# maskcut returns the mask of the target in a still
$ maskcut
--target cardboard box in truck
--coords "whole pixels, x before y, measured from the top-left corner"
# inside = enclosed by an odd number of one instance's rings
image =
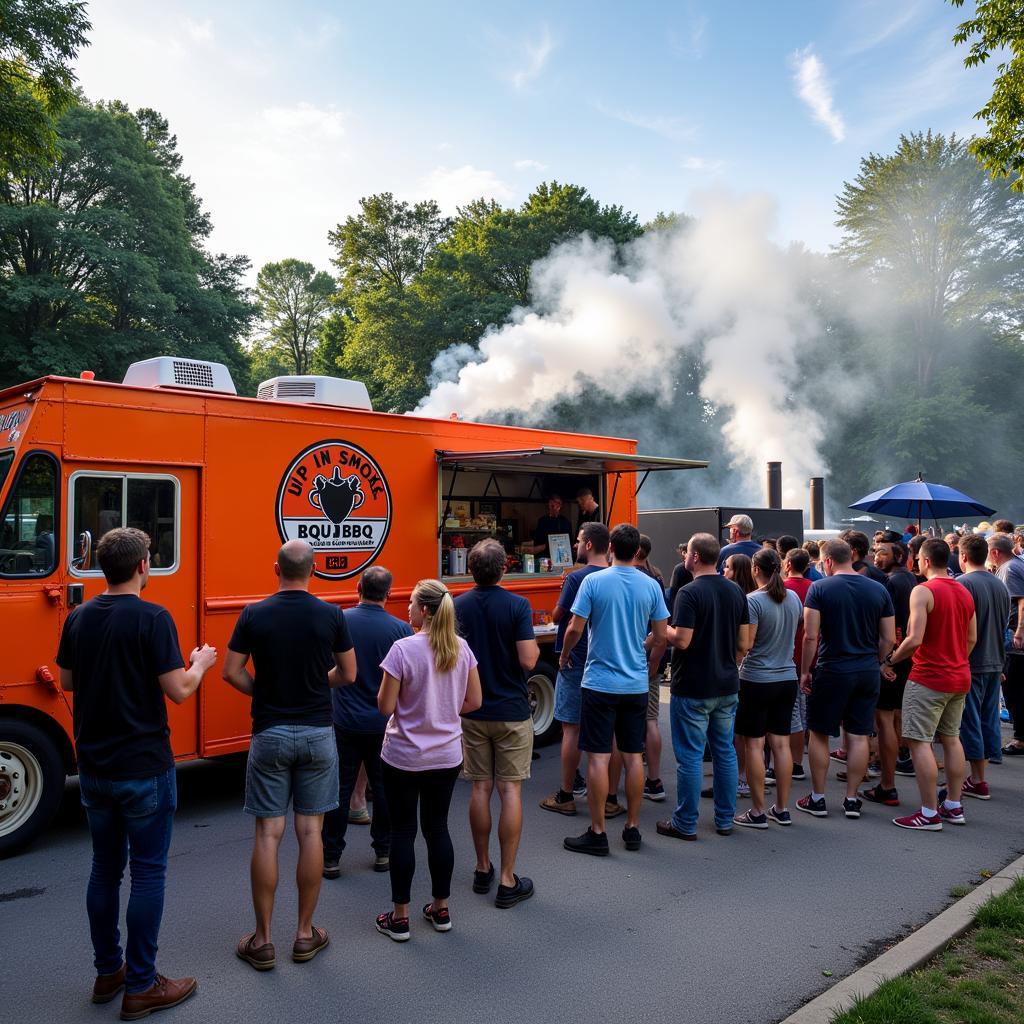
[[[238,397],[223,365],[163,357],[132,366],[122,384],[48,376],[0,392],[0,855],[21,846],[44,827],[57,807],[66,775],[75,773],[71,696],[60,689],[54,658],[63,622],[73,607],[105,589],[93,552],[100,537],[114,526],[138,526],[152,538],[150,582],[144,597],[170,609],[185,653],[205,641],[223,651],[240,610],[275,589],[273,558],[284,539],[304,538],[317,552],[312,591],[329,602],[355,604],[357,576],[368,564],[381,563],[395,574],[389,610],[403,618],[415,582],[441,576],[456,595],[472,585],[460,553],[488,535],[502,539],[510,558],[506,587],[529,598],[545,655],[528,682],[539,741],[558,734],[553,712],[552,612],[560,589],[561,572],[525,573],[516,552],[556,491],[575,526],[577,490],[590,486],[607,521],[635,521],[637,474],[702,466],[706,463],[638,455],[632,440],[373,412],[362,384],[328,378],[276,378],[260,386],[258,399]],[[173,752],[179,761],[244,751],[250,739],[249,701],[210,673],[193,700],[168,707]]]

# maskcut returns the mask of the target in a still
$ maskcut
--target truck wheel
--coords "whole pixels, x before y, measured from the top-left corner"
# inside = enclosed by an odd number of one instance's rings
[[[555,693],[555,677],[554,670],[546,664],[539,662],[528,679],[528,696],[534,724],[534,740],[535,746],[547,745],[557,741],[561,735],[561,727],[554,717]]]
[[[0,858],[12,854],[32,841],[51,820],[61,800],[65,775],[64,766],[56,745],[43,729],[33,723],[16,719],[2,719],[0,723]]]

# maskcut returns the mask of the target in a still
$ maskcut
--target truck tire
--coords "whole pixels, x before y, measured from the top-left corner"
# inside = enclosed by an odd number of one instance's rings
[[[555,689],[556,669],[543,662],[538,662],[528,679],[528,696],[534,723],[534,746],[543,746],[556,742],[561,737],[561,726],[554,717]]]
[[[34,723],[13,718],[0,718],[0,859],[16,852],[32,841],[51,821],[59,805],[64,790],[65,770],[57,745],[44,729]]]

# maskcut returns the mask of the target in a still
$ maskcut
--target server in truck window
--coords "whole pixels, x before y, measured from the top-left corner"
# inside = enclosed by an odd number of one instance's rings
[[[548,554],[549,548],[548,538],[554,534],[566,534],[571,535],[572,529],[568,519],[561,514],[563,503],[561,497],[557,494],[551,494],[547,502],[547,514],[540,517],[531,535],[531,543],[523,546],[525,552],[543,556]]]
[[[169,979],[156,972],[155,957],[164,901],[167,860],[176,801],[176,783],[164,695],[179,705],[196,691],[205,672],[214,664],[218,652],[206,645],[191,652],[189,669],[184,668],[175,624],[166,609],[140,598],[149,578],[149,537],[140,530],[117,528],[106,533],[97,547],[97,557],[107,583],[104,592],[72,612],[65,623],[56,659],[63,689],[74,692],[74,725],[81,796],[92,838],[93,863],[86,897],[97,974],[92,1002],[109,1002],[124,988],[121,1016],[126,1020],[181,1003],[195,992],[198,982],[192,977]],[[129,859],[131,868],[127,942],[122,950],[118,925],[121,878]]]

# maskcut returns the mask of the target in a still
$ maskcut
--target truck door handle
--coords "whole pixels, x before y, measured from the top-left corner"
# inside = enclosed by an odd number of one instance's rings
[[[67,595],[66,605],[68,609],[75,607],[83,603],[84,595],[84,584],[69,584],[66,591]]]

